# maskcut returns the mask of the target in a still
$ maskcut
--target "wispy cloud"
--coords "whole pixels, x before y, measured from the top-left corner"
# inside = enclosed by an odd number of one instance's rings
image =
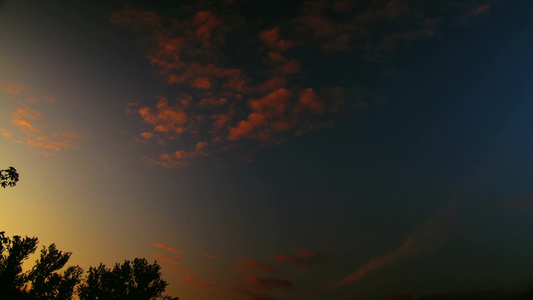
[[[173,270],[178,270],[180,266],[179,261],[183,259],[182,255],[176,254],[177,255],[172,255],[161,253],[157,253],[152,256],[157,260],[163,261],[163,266]]]
[[[202,257],[209,259],[217,259],[218,257],[218,256],[214,254],[206,253],[198,251],[196,251],[195,254]]]
[[[273,272],[274,270],[273,266],[271,264],[260,262],[256,260],[252,259],[241,259],[239,262],[235,267],[236,270],[243,272],[250,272],[253,270],[258,271],[269,272]]]
[[[26,92],[28,89],[26,86],[20,83],[13,82],[9,82],[2,80],[0,80],[0,91],[15,95],[21,94]]]
[[[511,208],[521,207],[526,206],[533,205],[533,194],[526,194],[514,200],[506,202],[496,202],[495,205]]]
[[[178,253],[182,252],[182,251],[172,246],[167,245],[162,243],[157,243],[156,242],[155,247],[159,249],[163,249],[174,253]]]
[[[192,284],[199,287],[206,287],[208,288],[213,286],[212,284],[198,280],[189,275],[186,275],[182,277],[185,282]]]
[[[175,247],[162,243],[155,243],[154,246],[157,249],[166,251],[173,254],[163,253],[156,253],[152,256],[157,260],[162,261],[162,266],[176,272],[175,274],[183,281],[198,287],[209,288],[213,286],[212,284],[207,282],[203,281],[198,273],[187,267],[183,263],[185,255],[199,255],[206,258],[212,259],[218,257],[215,255],[209,254],[197,251],[195,252],[186,251],[178,249]]]
[[[449,240],[449,232],[456,205],[456,201],[452,200],[427,218],[424,223],[411,234],[407,238],[399,248],[383,255],[372,259],[338,282],[334,283],[331,287],[341,287],[359,281],[369,273],[403,259],[413,256],[430,252],[443,246]]]
[[[32,91],[20,88],[16,91],[24,92],[24,98],[16,100],[17,108],[11,112],[11,123],[14,127],[9,130],[3,130],[3,136],[8,139],[17,143],[24,144],[33,148],[39,149],[40,153],[44,155],[52,155],[65,149],[78,149],[83,136],[71,130],[71,126],[64,121],[48,118],[48,112],[55,110],[57,107],[55,98],[49,97],[35,97],[28,94]]]
[[[279,255],[275,257],[276,262],[285,263],[302,270],[311,270],[318,264],[322,263],[326,261],[328,257],[326,255],[320,254],[301,248],[294,248],[293,251],[297,253],[293,255]]]

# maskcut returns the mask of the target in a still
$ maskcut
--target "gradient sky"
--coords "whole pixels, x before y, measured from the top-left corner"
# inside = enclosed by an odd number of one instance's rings
[[[10,234],[37,236],[43,245],[55,242],[60,250],[74,252],[70,262],[85,268],[142,257],[161,263],[170,294],[185,300],[245,299],[398,299],[463,291],[492,291],[497,288],[524,289],[533,284],[533,134],[533,42],[530,1],[465,0],[461,1],[384,0],[248,1],[70,1],[0,0],[0,170],[13,165],[21,175],[18,186],[0,191],[0,229]]]

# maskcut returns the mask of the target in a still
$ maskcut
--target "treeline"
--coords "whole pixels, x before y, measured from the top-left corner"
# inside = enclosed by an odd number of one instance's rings
[[[149,264],[145,258],[137,258],[132,261],[127,260],[122,264],[117,263],[113,268],[109,268],[102,264],[97,267],[90,267],[87,273],[84,277],[84,270],[78,266],[65,267],[72,253],[58,250],[54,244],[42,248],[39,258],[30,270],[23,272],[22,265],[37,249],[38,239],[34,237],[27,237],[23,238],[19,236],[7,237],[4,232],[0,232],[0,299],[57,299],[62,300],[73,299],[76,295],[82,300],[109,299],[142,300],[158,299],[171,300],[180,300],[177,298],[163,295],[168,283],[161,278],[160,267],[156,262]]]

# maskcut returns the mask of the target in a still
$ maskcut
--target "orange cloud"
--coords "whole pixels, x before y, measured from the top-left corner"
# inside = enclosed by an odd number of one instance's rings
[[[251,268],[252,269],[253,269],[266,272],[273,272],[274,269],[273,269],[272,265],[265,263],[260,262],[252,259],[242,259],[238,262],[241,263],[235,266],[235,267],[238,271],[245,272],[249,272]]]
[[[176,253],[182,252],[180,250],[174,247],[164,244],[160,243],[156,243],[155,246],[156,248],[160,249],[164,249],[171,252]]]
[[[184,281],[199,287],[212,287],[213,285],[209,283],[200,281],[193,278],[189,275],[186,275],[182,277]]]
[[[213,128],[217,131],[223,128],[228,124],[231,117],[227,114],[225,113],[221,113],[219,114],[215,114],[211,116],[214,121]]]
[[[410,256],[417,255],[429,252],[439,248],[447,242],[448,238],[448,232],[450,228],[452,215],[455,211],[456,203],[452,200],[429,217],[426,220],[423,224],[410,235],[407,238],[401,246],[397,249],[384,255],[374,258],[350,274],[340,281],[332,285],[332,287],[341,287],[360,280],[369,273],[392,263]]]
[[[173,256],[166,254],[157,253],[153,255],[156,260],[161,260],[164,262],[164,266],[169,268],[173,270],[178,270],[180,266],[178,260],[182,260],[183,258],[182,256],[178,254]]]
[[[290,91],[284,88],[280,88],[272,92],[265,96],[265,97],[250,101],[250,105],[253,111],[265,114],[270,118],[276,117],[281,115],[285,113],[289,104],[290,99],[292,95]]]
[[[28,90],[27,87],[20,83],[17,83],[7,82],[3,80],[0,80],[0,90],[14,95],[18,95],[19,94],[24,93]]]
[[[295,74],[299,72],[300,70],[300,65],[299,61],[295,60],[292,60],[285,63],[281,66],[281,73],[286,74]]]
[[[285,263],[291,265],[294,267],[304,270],[312,270],[317,264],[325,262],[327,260],[327,256],[320,254],[301,248],[295,248],[292,250],[298,254],[294,255],[279,255],[275,257],[276,262]]]
[[[311,110],[312,111],[319,113],[323,112],[325,108],[325,106],[324,102],[320,100],[318,96],[312,88],[308,88],[308,89],[303,90],[300,94],[298,101],[298,108],[307,108]]]
[[[261,31],[259,37],[271,50],[269,57],[279,63],[272,77],[257,85],[250,85],[251,81],[240,68],[220,62],[226,61],[221,53],[216,51],[224,44],[227,32],[235,22],[216,15],[210,10],[197,11],[190,16],[177,20],[167,20],[152,12],[126,8],[111,15],[110,21],[116,24],[128,27],[138,32],[147,48],[147,58],[153,66],[155,71],[169,84],[183,85],[193,88],[190,95],[182,95],[172,103],[164,97],[159,97],[155,108],[135,103],[127,106],[130,113],[135,107],[143,122],[151,126],[150,130],[143,130],[137,140],[141,142],[153,141],[166,145],[176,139],[188,141],[193,145],[198,143],[198,139],[214,143],[209,147],[187,149],[164,153],[157,157],[144,157],[151,164],[167,167],[176,167],[186,165],[186,160],[194,157],[210,155],[210,151],[226,151],[233,147],[231,143],[239,141],[246,137],[268,144],[278,144],[288,138],[282,135],[297,136],[321,126],[311,124],[315,121],[307,115],[318,109],[320,101],[308,102],[310,109],[293,110],[294,106],[301,106],[293,96],[294,90],[287,88],[288,80],[283,77],[300,72],[300,62],[294,59],[285,59],[281,53],[296,45],[287,39],[280,38],[280,27],[275,27]],[[166,21],[172,21],[172,29],[165,27]],[[206,132],[212,137],[205,137]],[[292,134],[292,129],[298,130]]]
[[[80,134],[68,131],[67,125],[63,122],[52,122],[46,118],[46,114],[43,111],[49,110],[55,106],[55,101],[49,99],[55,99],[49,97],[42,101],[37,97],[32,97],[19,101],[19,106],[11,114],[12,118],[11,122],[17,130],[2,133],[4,137],[10,138],[19,143],[25,144],[30,147],[42,150],[41,154],[50,155],[55,152],[59,152],[63,149],[78,149],[78,142],[83,138]]]
[[[492,6],[491,3],[483,3],[485,4],[481,4],[474,8],[472,12],[472,15],[478,15],[483,14],[487,12],[491,9]]]
[[[153,133],[149,132],[143,132],[139,135],[143,138],[146,139],[151,139],[154,135]]]
[[[277,26],[270,29],[266,29],[260,32],[260,37],[261,39],[267,46],[277,50],[281,52],[283,52],[291,48],[294,44],[293,42],[288,40],[280,39],[279,34],[279,26]]]
[[[201,100],[200,105],[200,106],[211,107],[218,107],[223,105],[227,103],[228,100],[227,99],[222,97],[222,98],[217,99],[210,97],[212,98],[205,98]]]
[[[295,57],[303,49],[315,48],[329,54],[349,50],[368,62],[378,61],[388,71],[395,66],[384,65],[399,47],[410,46],[417,40],[437,38],[447,26],[452,26],[454,16],[481,14],[491,9],[490,1],[478,1],[474,3],[458,5],[452,1],[433,7],[414,1],[385,1],[379,4],[374,1],[356,4],[345,0],[329,1],[306,1],[295,14],[294,18],[262,28],[251,26],[247,18],[236,11],[232,14],[218,13],[220,7],[216,4],[189,7],[178,19],[143,10],[125,8],[112,14],[110,22],[134,30],[146,48],[146,58],[156,72],[165,82],[189,93],[174,100],[159,99],[155,108],[149,105],[131,106],[126,110],[130,112],[135,108],[144,123],[151,126],[150,130],[141,129],[138,140],[145,143],[156,142],[168,148],[159,156],[145,159],[150,163],[161,166],[174,167],[186,165],[185,160],[247,145],[276,145],[309,132],[334,126],[334,115],[364,107],[367,103],[344,93],[349,87],[332,87],[303,86],[305,65],[304,57]],[[226,55],[228,48],[261,54],[257,61],[241,60],[237,52]],[[210,141],[200,152],[195,146],[200,141]],[[19,125],[28,129],[35,125],[27,120]],[[242,33],[256,30],[251,37],[243,38]],[[172,149],[174,141],[179,141],[181,147]],[[346,104],[350,104],[349,109],[340,110]],[[331,12],[338,15],[333,19]]]
[[[208,156],[211,154],[206,151],[207,143],[202,142],[198,143],[194,150],[188,152],[184,150],[178,150],[171,154],[165,153],[162,154],[156,159],[146,156],[143,157],[147,162],[153,165],[157,165],[168,168],[184,166],[188,163],[185,161],[195,157],[202,156]],[[200,145],[200,147],[197,146]]]
[[[12,121],[13,123],[20,131],[25,132],[39,133],[40,131],[40,130],[34,127],[34,126],[27,122],[22,120],[13,119]]]
[[[210,89],[211,87],[211,83],[209,79],[205,78],[197,78],[196,79],[195,78],[190,86],[198,89]]]
[[[274,62],[279,63],[279,62],[283,62],[285,59],[281,53],[276,51],[270,51],[268,54],[269,58]]]
[[[228,141],[233,141],[237,140],[246,135],[252,131],[256,128],[266,123],[266,118],[262,114],[258,113],[253,113],[249,115],[247,120],[240,121],[240,123],[235,127],[230,128],[230,131],[228,137]]]
[[[36,120],[42,118],[43,114],[42,113],[31,108],[26,105],[21,106],[23,107],[18,107],[16,111],[12,113],[13,119],[27,119]]]
[[[198,11],[193,18],[193,22],[196,27],[196,34],[199,38],[210,39],[212,30],[223,22],[214,15],[214,14],[209,11]]]
[[[43,149],[57,151],[57,152],[62,151],[60,150],[64,148],[73,149],[78,149],[78,147],[73,144],[66,141],[49,140],[46,136],[40,136],[33,138],[29,138],[26,140],[26,144],[31,147],[41,148]]]
[[[150,124],[154,126],[154,131],[161,133],[166,133],[178,135],[182,134],[185,130],[184,125],[187,119],[187,117],[185,113],[177,108],[173,108],[168,105],[168,101],[165,97],[161,97],[158,102],[156,107],[156,111],[154,113],[149,107],[141,107],[138,111],[142,118],[144,122]]]
[[[198,251],[196,252],[195,253],[195,254],[201,256],[205,258],[212,259],[217,259],[218,257],[218,256],[213,254],[205,253]]]

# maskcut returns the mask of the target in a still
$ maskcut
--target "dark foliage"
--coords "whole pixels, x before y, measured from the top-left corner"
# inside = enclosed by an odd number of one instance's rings
[[[82,277],[83,269],[77,266],[68,268],[62,273],[59,272],[69,260],[71,253],[69,252],[64,253],[56,248],[55,244],[51,244],[48,248],[43,247],[40,257],[30,271],[26,272],[22,272],[22,264],[30,255],[36,251],[38,239],[34,237],[33,238],[16,236],[12,239],[5,237],[4,232],[0,232],[0,294],[6,296],[6,299],[72,299],[75,286],[79,284]]]
[[[6,186],[12,187],[16,185],[16,184],[19,180],[19,175],[14,167],[9,167],[8,169],[4,170],[0,170],[0,185],[4,188],[8,187]]]
[[[162,296],[168,283],[161,278],[160,267],[157,263],[149,264],[146,259],[135,258],[132,262],[127,260],[122,264],[116,264],[113,269],[106,268],[102,263],[98,268],[90,267],[87,277],[83,278],[83,269],[78,266],[71,266],[60,272],[64,268],[71,256],[71,252],[64,252],[57,250],[55,243],[42,248],[39,259],[35,263],[31,270],[23,272],[22,265],[25,260],[37,250],[38,238],[14,236],[10,238],[5,236],[4,232],[0,232],[0,299],[20,299],[37,300],[46,299],[71,300],[77,290],[80,300],[105,299],[146,300],[154,299],[173,300],[180,300],[176,297]]]
[[[117,263],[113,269],[107,268],[102,263],[97,267],[90,268],[85,282],[79,287],[79,295],[81,300],[106,299],[124,299],[137,300],[160,299],[168,283],[161,278],[160,267],[157,263],[149,264],[146,259],[141,259],[137,258],[132,262],[126,260],[123,265]],[[178,299],[166,296],[162,299]]]

